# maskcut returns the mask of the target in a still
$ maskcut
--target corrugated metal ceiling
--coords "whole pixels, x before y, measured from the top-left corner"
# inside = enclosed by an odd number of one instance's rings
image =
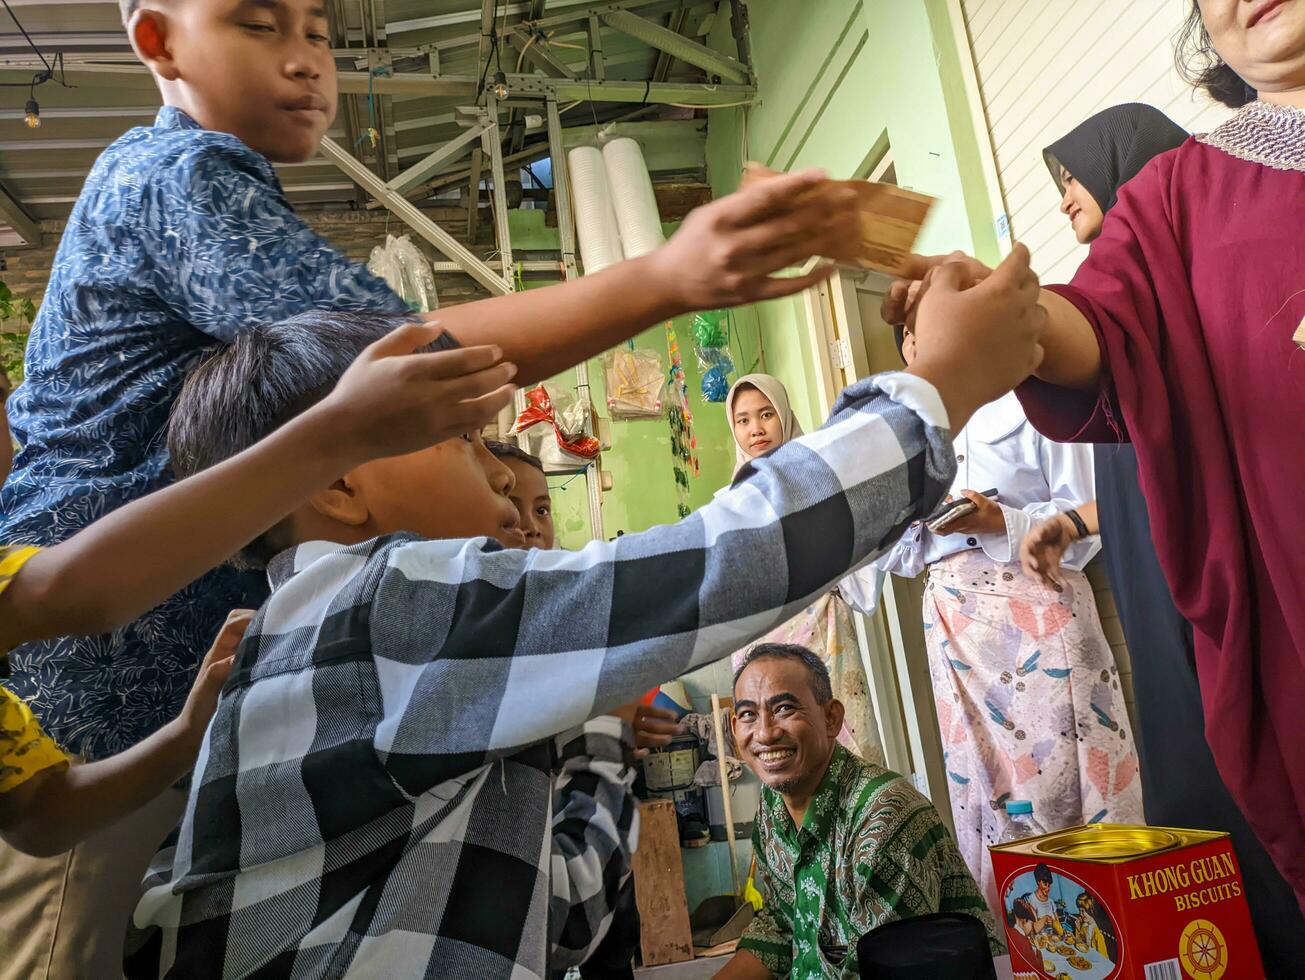
[[[35,220],[66,217],[91,165],[105,146],[132,126],[148,123],[161,103],[150,77],[139,73],[104,74],[105,65],[127,73],[135,65],[115,0],[7,0],[14,13],[46,59],[64,56],[69,89],[50,81],[37,89],[42,125],[29,130],[22,121],[27,85],[39,63],[9,14],[0,10],[0,81],[9,85],[0,89],[0,186]],[[479,78],[481,0],[331,0],[338,68],[362,73],[387,58],[397,73],[412,71]],[[355,146],[359,155],[377,171],[389,177],[461,132],[453,111],[474,101],[470,94],[454,96],[367,95],[365,91],[341,98],[341,109],[330,135]],[[549,29],[541,33],[548,52],[581,79],[589,77],[588,36],[579,17],[607,5],[588,0],[498,0],[494,27],[503,36],[515,25],[542,16]],[[286,191],[295,203],[356,208],[366,197],[332,165],[317,157],[308,163],[278,167]],[[600,31],[607,79],[649,81],[656,73],[660,52],[624,34],[605,28]],[[647,0],[636,11],[689,37],[700,36],[717,14],[717,2]],[[628,112],[630,105],[581,103],[567,116],[578,123]],[[703,70],[664,57],[660,80],[694,82],[706,80]],[[388,163],[357,139],[373,121],[382,131]],[[498,54],[506,71],[540,71],[505,43]],[[466,161],[451,161],[442,172],[458,172]],[[554,21],[565,14],[571,23]]]

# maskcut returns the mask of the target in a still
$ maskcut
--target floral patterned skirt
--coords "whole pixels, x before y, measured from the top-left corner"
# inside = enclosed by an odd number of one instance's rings
[[[1112,653],[1102,630],[1091,586],[1083,573],[1064,569],[1065,589],[1059,593],[1029,579],[1016,566],[995,563],[979,550],[958,553],[930,566],[924,598],[924,626],[957,840],[962,854],[998,918],[1001,909],[987,849],[1009,825],[1004,806],[1008,800],[1031,800],[1036,821],[1049,831],[1091,822],[1144,823],[1137,756]]]

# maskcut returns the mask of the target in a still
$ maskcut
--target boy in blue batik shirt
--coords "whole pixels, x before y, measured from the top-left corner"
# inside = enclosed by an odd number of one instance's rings
[[[67,225],[29,346],[26,382],[6,405],[20,451],[0,497],[0,541],[52,546],[107,512],[170,482],[163,430],[185,369],[250,326],[312,309],[401,311],[404,304],[381,281],[342,256],[304,225],[285,198],[271,164],[309,160],[336,113],[336,76],[322,0],[122,0],[124,21],[137,55],[152,71],[166,104],[152,126],[132,129],[105,151],[89,176]],[[677,313],[791,295],[826,274],[778,279],[770,274],[855,237],[855,219],[848,193],[810,173],[777,180],[700,209],[660,251],[573,283],[440,311],[446,344],[497,344],[526,381],[547,377]],[[203,652],[230,608],[258,604],[267,586],[224,569],[189,587],[137,622],[111,635],[33,643],[14,651],[9,687],[31,705],[50,735],[74,756],[90,760],[124,750],[159,728],[180,710]],[[27,859],[0,847],[0,894],[30,898],[33,919],[49,894],[61,895],[62,906],[39,917],[50,929],[22,950],[7,950],[0,976],[99,975],[116,968],[122,921],[152,850],[180,813],[181,793],[171,793],[139,815],[122,840],[86,842],[56,861]],[[90,883],[81,890],[62,888],[64,882]]]

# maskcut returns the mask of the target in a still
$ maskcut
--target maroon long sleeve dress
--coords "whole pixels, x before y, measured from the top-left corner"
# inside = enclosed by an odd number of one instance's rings
[[[1053,287],[1084,314],[1097,332],[1103,357],[1102,390],[1085,394],[1031,380],[1018,391],[1029,417],[1043,433],[1062,441],[1133,441],[1160,561],[1179,610],[1193,625],[1207,736],[1223,778],[1305,909],[1305,354],[1291,338],[1305,316],[1305,111],[1255,102],[1217,130],[1158,157],[1121,191],[1088,258],[1069,286]]]

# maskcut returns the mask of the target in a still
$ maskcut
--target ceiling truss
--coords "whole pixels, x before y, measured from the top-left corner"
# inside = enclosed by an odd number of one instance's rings
[[[464,0],[456,11],[411,17],[422,6],[407,0],[328,0],[342,104],[335,128],[314,160],[279,168],[286,191],[295,201],[384,206],[492,293],[511,289],[511,244],[507,239],[505,182],[510,169],[551,153],[547,134],[525,127],[528,115],[546,118],[558,132],[567,112],[585,123],[660,112],[666,105],[693,108],[750,104],[757,96],[749,59],[716,51],[701,40],[712,17],[731,6],[730,0]],[[116,17],[117,0],[8,0],[44,55],[60,53],[73,89],[39,88],[43,128],[24,133],[21,108],[0,98],[0,223],[9,226],[8,243],[39,244],[41,218],[67,211],[94,156],[128,126],[146,123],[157,109],[157,94],[149,72],[135,60],[122,29],[93,29]],[[473,242],[482,180],[489,181],[498,269],[422,214],[421,201],[469,184],[469,234]],[[0,33],[0,81],[18,82],[40,68],[40,59],[16,33]],[[501,101],[492,92],[500,66],[508,93]],[[85,10],[98,10],[96,24],[83,23]]]

